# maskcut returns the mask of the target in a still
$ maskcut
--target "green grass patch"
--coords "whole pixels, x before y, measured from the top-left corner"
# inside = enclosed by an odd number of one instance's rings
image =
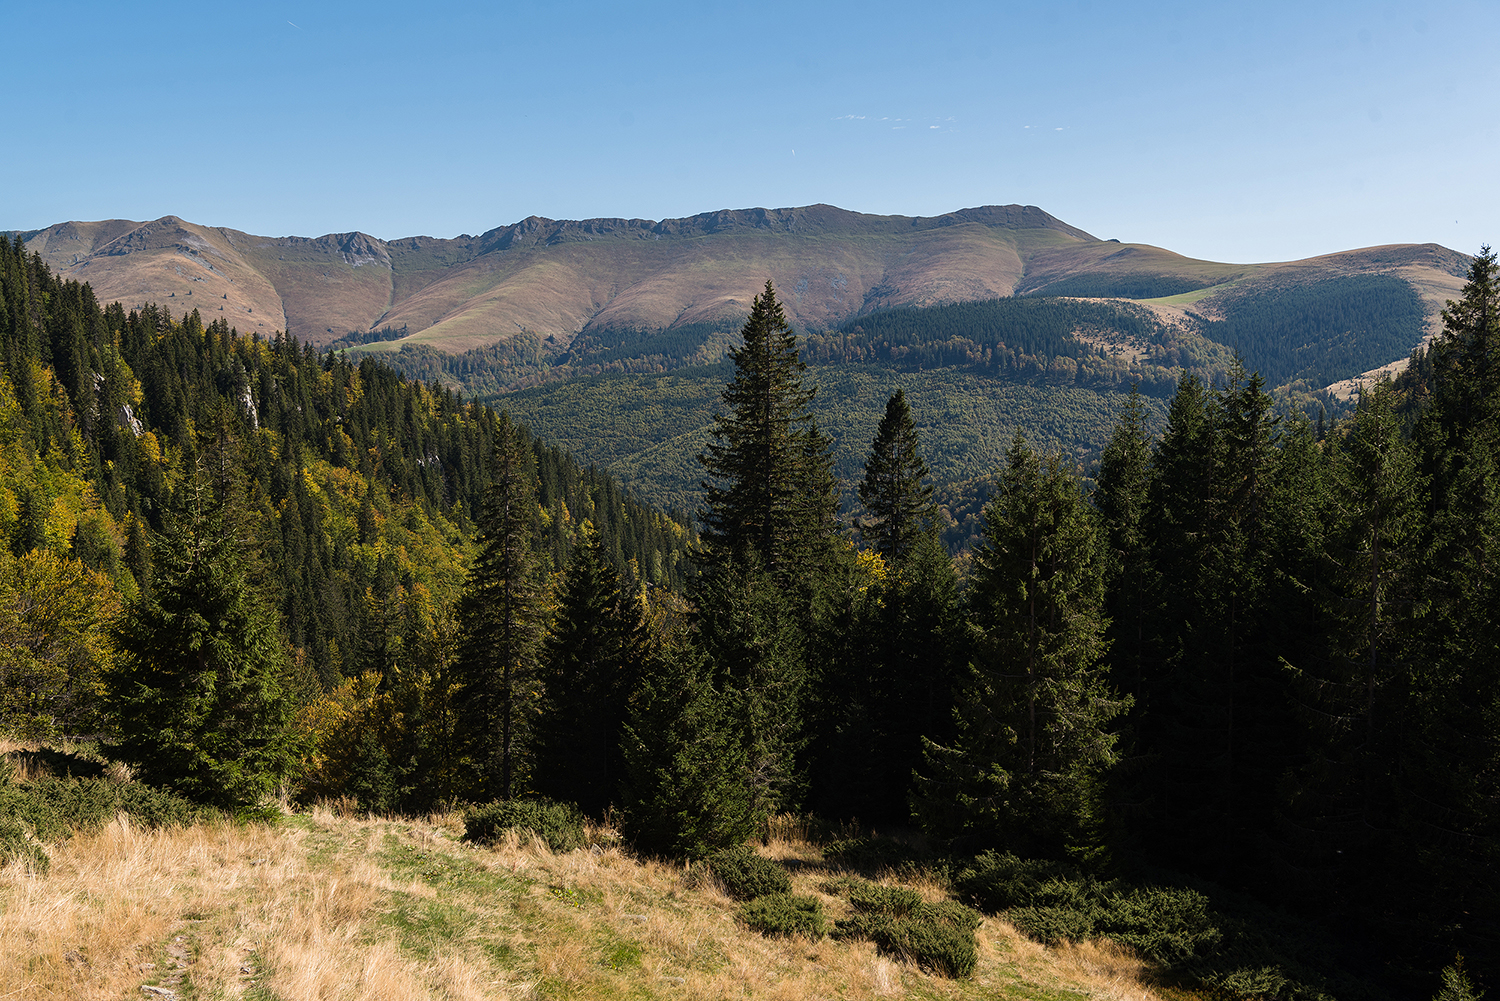
[[[644,950],[639,944],[613,936],[607,936],[602,939],[599,949],[600,956],[599,965],[610,970],[620,971],[639,967]]]
[[[382,917],[381,924],[395,930],[402,951],[424,959],[431,959],[439,948],[462,940],[475,925],[478,918],[474,913],[446,899],[424,899],[405,893],[398,892],[393,895],[393,909]]]
[[[493,893],[506,888],[514,892],[521,888],[519,881],[490,871],[473,860],[460,855],[422,849],[401,841],[397,835],[388,833],[385,837],[386,850],[383,854],[384,863],[392,873],[421,880],[434,888],[459,890],[480,893]]]

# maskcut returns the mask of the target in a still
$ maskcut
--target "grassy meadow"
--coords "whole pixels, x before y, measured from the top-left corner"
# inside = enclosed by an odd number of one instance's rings
[[[45,873],[15,861],[0,868],[0,981],[12,999],[157,997],[274,999],[683,998],[859,998],[1148,999],[1156,997],[1140,960],[1105,941],[1044,948],[992,916],[978,926],[978,971],[969,979],[949,980],[879,954],[872,943],[762,937],[738,920],[738,906],[704,868],[633,857],[608,826],[589,827],[588,846],[559,854],[535,837],[510,832],[488,848],[465,844],[460,813],[397,818],[359,815],[346,803],[323,803],[306,810],[279,809],[271,819],[247,823],[220,820],[152,829],[124,815],[44,847],[51,861]],[[804,826],[788,819],[773,823],[756,851],[784,865],[796,893],[817,897],[830,918],[849,913],[837,887],[852,874],[827,860]],[[933,878],[868,873],[881,882],[908,886],[931,902],[946,898],[945,887]],[[44,776],[25,767],[11,779],[23,784]],[[25,764],[22,744],[0,745]],[[116,768],[109,781],[130,781]]]

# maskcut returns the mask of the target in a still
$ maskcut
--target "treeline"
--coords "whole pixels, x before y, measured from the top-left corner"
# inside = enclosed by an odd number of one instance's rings
[[[409,381],[371,358],[354,365],[331,352],[323,356],[287,337],[240,337],[221,320],[205,326],[196,312],[177,318],[154,306],[127,313],[116,304],[101,309],[88,285],[57,280],[39,258],[8,242],[0,250],[0,359],[6,379],[0,393],[7,428],[0,477],[0,529],[14,558],[41,550],[99,572],[127,599],[148,585],[153,542],[179,513],[208,449],[230,449],[247,485],[246,505],[265,567],[262,583],[278,609],[291,647],[324,686],[363,672],[372,661],[371,632],[389,633],[391,608],[416,617],[453,603],[462,586],[475,511],[490,480],[485,461],[494,444],[495,413],[448,389]],[[680,588],[689,530],[629,497],[612,477],[526,436],[525,445],[541,473],[532,507],[538,526],[537,549],[551,569],[563,567],[581,523],[592,522],[622,572],[634,565],[646,585]]]
[[[1221,307],[1225,319],[1200,321],[1202,335],[1239,352],[1273,386],[1312,391],[1379,366],[1412,350],[1424,334],[1425,311],[1420,297],[1408,281],[1389,275],[1366,274],[1312,280],[1280,288],[1252,288],[1244,293],[1225,296]]]
[[[1143,399],[1128,404],[1107,446],[1091,497],[1074,463],[1014,439],[985,510],[978,545],[961,573],[938,540],[938,510],[903,393],[892,397],[864,464],[856,544],[841,524],[828,440],[814,419],[797,343],[769,286],[748,319],[707,451],[703,543],[685,607],[655,610],[627,601],[584,560],[568,570],[560,617],[535,669],[518,653],[490,661],[491,738],[510,758],[484,789],[617,807],[625,832],[640,851],[696,855],[749,836],[772,814],[793,809],[883,826],[916,821],[934,842],[1005,883],[990,899],[1039,901],[1019,917],[1044,937],[1141,920],[1174,939],[1183,968],[1230,997],[1410,996],[1432,988],[1457,951],[1483,979],[1494,976],[1500,922],[1496,620],[1493,526],[1500,524],[1500,393],[1489,369],[1500,306],[1493,255],[1484,254],[1435,351],[1426,402],[1411,410],[1389,384],[1367,394],[1353,415],[1330,428],[1277,414],[1261,377],[1237,369],[1217,388],[1183,375],[1159,439],[1149,432]],[[1232,943],[1203,918],[1203,894],[1241,915]],[[534,670],[542,680],[534,716],[518,709],[518,684]],[[1311,952],[1274,929],[1306,923],[1327,937]],[[1020,873],[1069,873],[1046,890]],[[1179,887],[1177,896],[1126,890],[1131,886]]]
[[[908,307],[879,311],[847,321],[836,330],[807,336],[804,350],[809,363],[878,363],[908,371],[959,366],[996,377],[1105,388],[1139,384],[1150,395],[1169,395],[1177,375],[1176,367],[1198,367],[1202,376],[1212,375],[1209,359],[1200,358],[1153,317],[1119,305],[1030,297],[1001,299],[922,308]],[[1106,335],[1110,342],[1127,342],[1151,349],[1148,359],[1132,364],[1085,339],[1091,333]]]
[[[424,345],[402,345],[399,351],[381,356],[385,362],[411,379],[459,388],[477,398],[491,398],[501,394],[559,381],[616,373],[659,373],[719,361],[736,336],[718,323],[687,324],[663,330],[631,328],[590,329],[580,333],[564,352],[556,353],[533,334],[522,333],[495,344],[452,354]]]
[[[1205,287],[1211,283],[1200,279],[1144,273],[1117,274],[1075,275],[1032,287],[1018,288],[1018,294],[1031,296],[1103,298],[1151,299],[1178,295]]]

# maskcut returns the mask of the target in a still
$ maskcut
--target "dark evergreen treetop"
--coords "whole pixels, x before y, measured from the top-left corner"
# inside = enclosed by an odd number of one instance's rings
[[[459,703],[463,729],[479,767],[481,787],[491,796],[509,800],[517,785],[525,720],[529,716],[530,682],[535,679],[538,652],[546,623],[542,582],[533,545],[538,511],[533,458],[507,414],[502,412],[494,428],[490,478],[478,518],[477,553],[470,568],[468,585],[460,606],[462,690]]]
[[[865,476],[857,491],[870,517],[861,524],[861,533],[885,559],[894,563],[904,562],[920,535],[932,526],[936,510],[932,500],[933,486],[925,482],[928,470],[918,451],[918,437],[903,390],[898,388],[889,400],[865,466]]]
[[[828,443],[817,429],[808,407],[817,390],[802,383],[806,367],[799,357],[796,338],[769,280],[762,295],[757,296],[742,331],[743,344],[731,353],[736,375],[723,392],[724,409],[714,415],[713,440],[699,459],[709,476],[704,482],[703,535],[711,565],[752,557],[777,580],[790,580],[811,538],[831,534],[835,514]]]
[[[287,728],[294,701],[286,686],[287,659],[275,609],[262,600],[252,582],[246,546],[236,531],[235,498],[214,499],[211,477],[201,469],[186,506],[162,540],[152,588],[131,604],[115,631],[122,663],[106,677],[110,709],[118,732],[110,752],[134,767],[141,781],[171,788],[196,800],[227,806],[256,803],[295,763],[295,742]]]

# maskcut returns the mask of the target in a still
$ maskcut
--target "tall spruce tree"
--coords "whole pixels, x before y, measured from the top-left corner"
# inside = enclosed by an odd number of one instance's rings
[[[1102,455],[1094,501],[1102,519],[1107,548],[1107,608],[1111,621],[1111,633],[1116,679],[1130,692],[1139,693],[1144,668],[1146,612],[1150,570],[1146,523],[1151,470],[1151,445],[1146,422],[1146,408],[1137,388],[1133,388]]]
[[[794,583],[836,531],[837,503],[830,472],[829,444],[818,430],[808,407],[817,390],[802,383],[806,366],[800,359],[795,336],[769,280],[741,330],[743,344],[731,352],[736,374],[722,394],[723,409],[714,415],[713,440],[699,459],[705,469],[702,537],[710,566],[721,566],[753,556],[763,570],[782,585]]]
[[[155,546],[153,586],[131,602],[114,633],[121,659],[106,677],[106,701],[118,735],[109,748],[111,755],[131,765],[144,782],[165,786],[197,800],[227,806],[255,803],[295,764],[297,745],[288,728],[294,701],[286,685],[287,653],[275,610],[266,604],[254,584],[241,521],[233,513],[235,497],[214,498],[211,477],[201,465],[184,508]]]
[[[976,631],[969,683],[958,698],[956,738],[947,746],[928,741],[915,807],[925,826],[937,835],[1006,846],[1027,855],[1087,854],[1100,847],[1102,774],[1117,760],[1111,721],[1129,705],[1111,689],[1104,658],[1103,562],[1094,519],[1082,495],[1078,478],[1055,453],[1041,460],[1017,434],[987,513],[984,543],[976,554],[971,604]]]
[[[481,794],[501,799],[513,797],[521,774],[534,693],[538,652],[545,624],[542,587],[533,545],[537,504],[532,455],[506,413],[501,413],[493,430],[494,447],[490,460],[490,480],[478,518],[477,549],[460,609],[462,687],[457,698],[462,730]]]
[[[618,571],[597,531],[585,521],[562,586],[556,620],[545,643],[541,675],[543,696],[536,724],[536,757],[534,785],[538,792],[553,799],[577,804],[586,813],[599,817],[614,800],[624,771],[619,750],[627,702],[638,681],[637,675],[643,656],[640,601]]]
[[[931,527],[935,517],[935,506],[932,501],[933,487],[925,482],[928,470],[918,451],[918,437],[903,390],[898,388],[889,400],[865,465],[865,476],[857,490],[868,516],[861,524],[861,535],[889,563],[895,565],[903,562],[916,544],[918,538]]]
[[[838,558],[849,547],[838,545],[837,501],[829,443],[819,431],[808,408],[816,390],[805,385],[796,339],[769,280],[742,328],[743,345],[732,352],[736,375],[723,391],[723,409],[714,415],[713,440],[699,459],[705,469],[701,571],[694,588],[700,646],[718,672],[716,684],[733,698],[748,766],[744,781],[758,816],[797,805],[806,779],[800,753],[806,741],[810,640],[820,608],[819,592],[838,571]]]

